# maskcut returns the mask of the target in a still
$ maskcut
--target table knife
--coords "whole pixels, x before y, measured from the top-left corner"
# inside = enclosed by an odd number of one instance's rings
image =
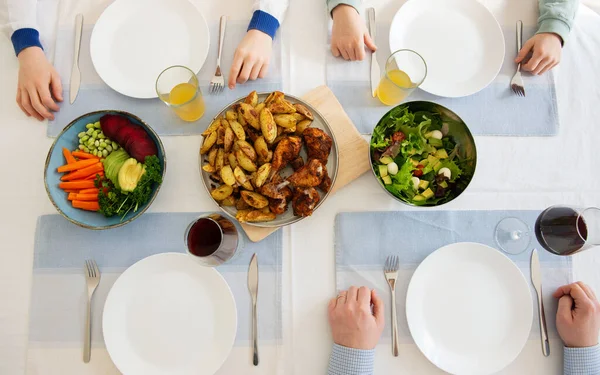
[[[380,69],[379,65],[377,61],[376,53],[374,50],[371,55],[371,73],[370,77],[371,85],[372,96],[375,97],[378,84],[380,80]],[[374,8],[368,8],[368,18],[369,32],[371,37],[373,41],[375,41],[376,33],[375,12]]]
[[[252,323],[253,351],[253,363],[256,367],[259,363],[257,338],[258,334],[257,321],[257,304],[258,282],[258,269],[257,256],[255,252],[252,257],[250,263],[248,273],[248,289],[250,293],[252,301]]]
[[[538,254],[536,249],[534,249],[531,254],[531,277],[532,283],[537,293],[538,309],[539,314],[540,330],[542,350],[544,356],[548,357],[550,354],[550,350],[547,329],[544,308],[542,290],[542,280],[541,269]]]
[[[75,41],[74,48],[73,63],[71,72],[70,87],[70,104],[73,104],[77,97],[80,86],[81,80],[81,76],[79,68],[79,60],[81,41],[83,22],[83,14],[77,14],[75,21]]]

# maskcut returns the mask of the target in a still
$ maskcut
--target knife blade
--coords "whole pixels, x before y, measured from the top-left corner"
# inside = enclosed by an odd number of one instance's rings
[[[81,41],[83,22],[83,14],[77,14],[75,21],[75,39],[74,50],[73,63],[71,73],[70,86],[70,90],[69,94],[70,98],[70,104],[73,104],[77,97],[80,86],[81,80],[81,76],[79,66],[79,60]]]
[[[541,342],[543,355],[547,357],[550,355],[550,350],[547,330],[544,307],[542,293],[542,281],[541,268],[537,249],[534,249],[531,254],[531,277],[532,283],[537,294],[538,307],[540,330]]]
[[[371,55],[371,76],[370,74],[372,96],[375,97],[378,84],[380,80],[380,68],[377,59],[376,53],[374,50]],[[368,16],[369,32],[372,39],[375,43],[376,31],[375,12],[374,8],[368,8]]]
[[[255,252],[251,259],[248,272],[248,289],[250,293],[252,301],[252,319],[253,355],[253,363],[256,367],[259,363],[258,352],[258,347],[257,340],[258,342],[257,315],[257,305],[258,283],[258,265],[257,256]]]

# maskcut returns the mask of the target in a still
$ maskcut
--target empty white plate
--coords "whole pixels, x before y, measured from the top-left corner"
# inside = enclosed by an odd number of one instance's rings
[[[431,362],[446,372],[464,375],[475,374],[480,375],[496,373],[512,362],[522,350],[530,334],[533,312],[532,299],[529,284],[515,264],[499,251],[484,245],[475,243],[457,243],[440,248],[425,259],[416,270],[409,284],[406,303],[406,315],[411,334],[418,347]]]
[[[229,354],[234,342],[237,328],[237,313],[234,298],[225,280],[215,269],[202,266],[186,254],[166,253],[148,257],[138,262],[125,271],[117,280],[110,291],[105,304],[103,316],[103,331],[106,347],[111,358],[121,373],[131,375],[157,375],[162,374],[185,375],[212,375],[219,369]]]
[[[136,98],[157,98],[155,87],[156,79],[163,70],[172,65],[183,65],[198,73],[206,59],[210,43],[209,30],[205,19],[195,6],[187,0],[119,0],[109,5],[99,18],[93,30],[90,45],[92,61],[97,72],[105,83],[119,93]]]
[[[401,49],[410,49],[420,54],[427,64],[427,76],[420,88],[433,94],[446,97],[460,97],[473,94],[483,89],[494,80],[503,64],[505,49],[503,33],[497,21],[487,8],[475,0],[411,0],[402,6],[393,19],[390,31],[390,47],[392,52]]]

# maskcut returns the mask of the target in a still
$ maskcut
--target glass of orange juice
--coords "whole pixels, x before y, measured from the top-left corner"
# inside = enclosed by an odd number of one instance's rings
[[[388,58],[385,67],[385,71],[377,88],[377,96],[382,103],[389,106],[394,106],[398,104],[408,97],[425,79],[427,75],[427,66],[424,60],[419,54],[414,51],[406,49],[402,49],[395,52]]]
[[[160,99],[171,108],[182,120],[190,122],[196,121],[202,117],[205,111],[205,105],[196,74],[188,68],[183,66],[171,66],[163,71],[158,77],[156,83],[156,91]]]

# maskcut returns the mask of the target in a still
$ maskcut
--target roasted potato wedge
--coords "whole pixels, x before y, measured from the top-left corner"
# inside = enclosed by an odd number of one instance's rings
[[[242,117],[246,123],[256,129],[260,129],[259,120],[259,116],[255,109],[250,105],[246,103],[240,103],[239,106],[238,112]]]
[[[224,144],[225,128],[225,127],[221,125],[221,126],[218,127],[216,133],[217,131],[217,139],[216,144],[218,145],[222,145]]]
[[[294,106],[283,98],[283,96],[277,98],[270,103],[267,107],[273,114],[290,114],[296,112],[296,110]]]
[[[268,206],[268,199],[260,194],[255,192],[247,191],[241,191],[241,195],[242,199],[244,199],[249,206],[259,209],[261,209]]]
[[[231,127],[227,127],[225,130],[224,137],[224,148],[225,152],[229,152],[230,151],[233,144],[234,138],[234,133]]]
[[[270,110],[264,107],[260,114],[260,128],[265,139],[267,143],[272,143],[277,136],[277,127],[272,114]]]
[[[276,216],[277,215],[269,211],[268,213],[264,212],[260,210],[254,210],[244,215],[246,216],[243,218],[248,222],[266,222],[270,221],[275,220]]]
[[[214,173],[216,171],[215,167],[209,164],[204,164],[206,165],[202,166],[203,171],[207,172],[208,173]]]
[[[299,122],[296,127],[296,134],[301,136],[305,129],[311,125],[312,121],[308,120],[304,120],[300,122]]]
[[[297,102],[294,106],[296,110],[296,112],[301,114],[311,121],[314,120],[313,114],[311,112],[307,107],[302,104],[298,103]]]
[[[235,143],[237,143],[238,148],[244,152],[253,162],[256,162],[257,156],[257,154],[253,146],[249,143],[244,140],[239,140]]]
[[[246,218],[249,213],[253,211],[250,209],[238,209],[237,213],[236,214],[236,219],[241,223],[243,223],[247,221]],[[241,201],[243,201],[243,199],[239,199],[238,202]]]
[[[227,185],[221,185],[221,186],[211,191],[211,195],[215,200],[220,201],[224,200],[225,199],[230,196],[233,192],[233,188],[231,186]]]
[[[264,103],[260,103],[256,106],[255,107],[256,112],[260,114],[260,111],[265,107],[265,103],[263,102]]]
[[[237,200],[236,205],[236,209],[241,210],[248,209],[251,207],[241,198]]]
[[[267,160],[269,151],[268,146],[263,136],[259,137],[258,137],[254,143],[254,148],[257,154],[259,162],[265,160]]]
[[[250,191],[254,190],[252,185],[250,181],[242,169],[238,166],[233,171],[235,178],[240,185],[245,189]]]
[[[243,126],[238,122],[235,120],[229,122],[230,126],[236,137],[240,140],[245,140],[246,136]]]
[[[293,115],[289,114],[279,114],[273,116],[274,120],[277,125],[282,127],[285,128],[291,128],[296,126],[297,122],[296,118]]]
[[[237,113],[232,109],[231,109],[226,112],[225,117],[228,121],[237,121]]]
[[[248,156],[241,150],[237,150],[235,153],[239,166],[240,166],[245,170],[249,172],[253,172],[257,170],[256,166]]]
[[[224,165],[224,151],[221,147],[217,150],[217,154],[215,160],[215,168],[217,172],[221,170]]]
[[[291,128],[283,128],[283,133],[295,133],[296,131],[296,126],[295,126]]]
[[[221,126],[225,128],[229,127],[229,121],[224,117],[222,118],[221,119]]]
[[[220,205],[221,204],[223,206],[235,206],[236,202],[235,196],[231,195],[230,196],[221,201]]]
[[[271,93],[270,93],[264,102],[267,107],[272,101],[273,101],[279,98],[283,98],[284,97],[284,93],[280,91],[275,91]]]
[[[215,161],[217,152],[217,148],[212,148],[208,154],[208,161],[211,166],[213,166],[215,165]]]
[[[221,178],[226,185],[232,186],[237,182],[232,169],[231,166],[227,165],[221,168],[220,173]]]
[[[303,115],[297,112],[295,113],[290,114],[295,118],[297,123],[306,119],[307,118]]]
[[[236,158],[233,152],[231,154],[230,152],[227,156],[229,163],[229,164],[234,170],[238,165],[238,163]]]
[[[245,98],[244,103],[251,105],[252,107],[256,107],[258,103],[258,95],[256,91],[253,91]]]
[[[246,126],[247,124],[247,123],[242,115],[241,110],[241,105],[239,104],[235,104],[233,108],[236,111],[237,115],[237,120],[242,126]]]
[[[256,173],[256,176],[254,180],[254,184],[257,188],[262,186],[267,180],[271,172],[271,164],[269,163],[265,163],[260,167]]]
[[[216,130],[221,123],[221,119],[220,118],[216,118],[202,134],[202,135],[206,137],[208,135],[209,135]]]
[[[216,143],[217,139],[217,133],[218,132],[214,131],[207,136],[205,136],[203,143],[200,150],[200,154],[204,154],[208,152],[212,146]]]

